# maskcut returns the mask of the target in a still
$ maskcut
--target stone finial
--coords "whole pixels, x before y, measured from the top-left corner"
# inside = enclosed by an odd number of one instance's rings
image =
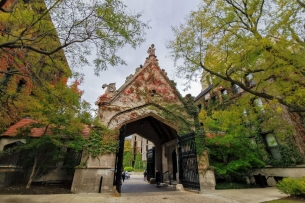
[[[150,57],[151,55],[155,56],[155,51],[154,44],[152,44],[151,47],[150,46],[147,52],[149,55]]]
[[[133,77],[133,75],[131,73],[130,75],[126,77],[125,83],[130,81]]]
[[[116,90],[116,83],[112,83],[108,84],[103,84],[102,89],[103,87],[103,89],[107,87],[106,92],[106,93],[109,92],[115,92]]]
[[[153,43],[149,48],[147,52],[149,55],[146,59],[144,63],[144,67],[146,67],[147,64],[154,64],[158,66],[158,60],[155,54],[155,47]]]
[[[140,71],[143,67],[141,64],[137,69],[136,67],[136,73]]]

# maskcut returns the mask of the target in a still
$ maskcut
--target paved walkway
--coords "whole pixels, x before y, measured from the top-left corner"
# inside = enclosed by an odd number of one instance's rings
[[[184,192],[176,191],[174,188],[166,187],[157,188],[156,185],[151,185],[143,181],[142,176],[138,176],[134,175],[123,183],[122,188],[122,193],[121,197],[116,197],[111,194],[75,194],[41,195],[0,195],[0,203],[152,203],[156,202],[175,203],[258,203],[281,198],[286,196],[286,195],[279,193],[276,188],[251,189],[231,190],[224,190],[206,191],[202,194],[198,194],[193,192],[182,191]]]

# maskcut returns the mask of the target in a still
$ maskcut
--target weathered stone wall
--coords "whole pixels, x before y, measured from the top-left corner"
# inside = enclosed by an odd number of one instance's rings
[[[98,168],[99,167],[90,167],[92,168],[87,167],[89,168],[76,169],[71,190],[74,193],[98,193],[100,184],[101,184],[101,187],[102,191],[113,191],[113,183],[114,171],[109,168],[102,167]]]
[[[275,168],[269,167],[268,167],[256,170],[252,175],[256,175],[260,174],[264,176],[267,180],[268,186],[275,186],[276,184],[276,180],[275,182],[274,176],[281,177],[288,177],[299,178],[304,177],[305,171],[305,165],[300,165],[293,167],[279,168],[273,167]]]
[[[101,187],[102,191],[113,191],[113,187],[115,160],[116,154],[110,154],[100,155],[96,158],[87,155],[85,150],[82,157],[81,163],[87,163],[83,168],[76,168],[74,176],[71,191],[75,193],[94,193],[99,192],[99,188],[101,179],[102,176],[102,183]]]

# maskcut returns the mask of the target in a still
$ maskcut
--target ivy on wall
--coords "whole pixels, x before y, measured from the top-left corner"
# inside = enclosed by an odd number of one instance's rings
[[[115,110],[120,111],[112,120],[119,124],[125,121],[127,117],[131,120],[137,118],[150,112],[161,116],[165,120],[173,126],[177,126],[177,133],[180,135],[194,130],[193,117],[189,112],[194,111],[194,107],[186,106],[191,110],[187,110],[185,105],[181,102],[183,99],[173,82],[168,79],[165,72],[156,65],[151,65],[134,76],[131,83],[126,86],[124,90],[118,93],[115,97],[118,97],[118,102],[127,106],[119,108],[116,106],[110,106],[106,104],[102,104],[101,107],[103,111]],[[197,107],[194,114],[198,114]],[[121,110],[128,108],[125,112]],[[98,103],[103,101],[99,99]],[[111,121],[109,121],[108,126]]]
[[[104,126],[100,124],[98,124],[98,126],[91,128],[88,139],[87,140],[84,146],[84,149],[87,150],[88,154],[92,156],[92,157],[96,157],[99,155],[111,153],[115,153],[117,151],[118,147],[118,139],[119,131],[117,130],[111,130]]]

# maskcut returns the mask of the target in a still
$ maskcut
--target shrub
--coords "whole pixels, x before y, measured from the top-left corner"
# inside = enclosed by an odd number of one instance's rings
[[[303,178],[285,178],[276,185],[279,190],[284,193],[287,194],[294,196],[305,196],[305,177],[301,177]]]
[[[126,166],[128,167],[124,167],[124,171],[126,171],[130,172],[134,171],[134,168],[130,166]]]

